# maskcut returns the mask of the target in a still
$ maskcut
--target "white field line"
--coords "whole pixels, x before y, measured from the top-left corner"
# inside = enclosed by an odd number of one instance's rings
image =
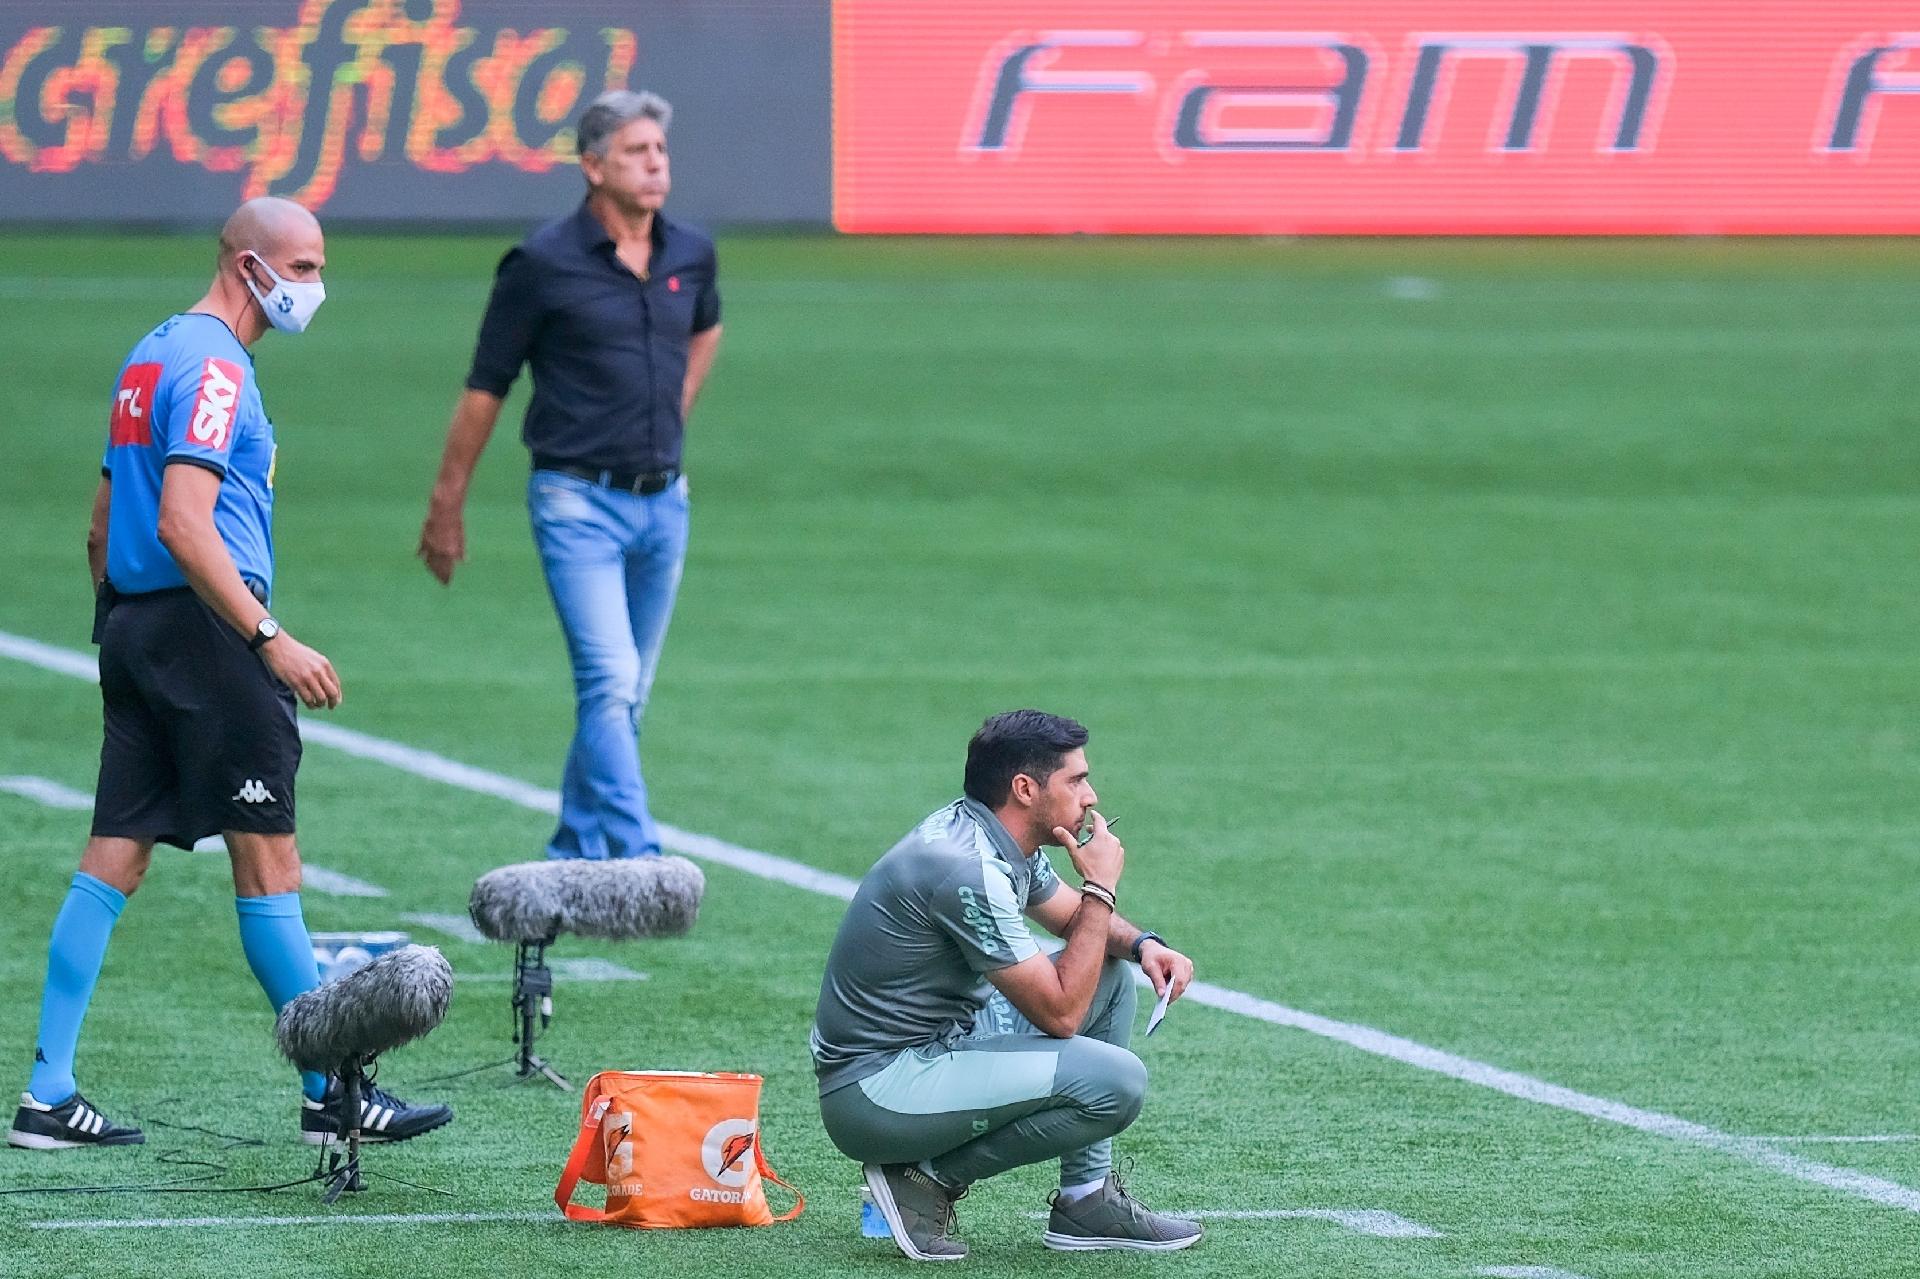
[[[483,944],[486,940],[467,916],[446,913],[411,912],[400,915],[403,921],[419,925],[458,941]]]
[[[824,871],[784,858],[730,844],[716,838],[660,824],[658,828],[663,846],[675,852],[728,866],[752,875],[849,902],[858,888],[858,880]]]
[[[1431,278],[1415,276],[1395,276],[1385,281],[1384,290],[1389,297],[1404,301],[1430,301],[1439,297],[1441,290],[1439,283]]]
[[[597,957],[562,958],[554,961],[552,965],[557,973],[574,981],[650,981],[649,975],[629,969],[619,964]]]
[[[362,759],[372,760],[427,779],[497,798],[537,812],[557,816],[561,802],[558,792],[382,738],[305,718],[301,720],[302,738]],[[855,880],[662,823],[658,828],[662,843],[669,850],[721,864],[762,878],[849,901],[858,885]]]
[[[577,958],[549,958],[549,965],[555,974],[570,983],[641,982],[651,980],[648,974],[634,971],[616,963],[593,957]],[[509,972],[483,974],[455,973],[455,980],[464,983],[506,983],[513,980],[513,974]]]
[[[1774,1145],[1838,1146],[1877,1146],[1892,1145],[1901,1141],[1920,1141],[1920,1133],[1869,1133],[1863,1137],[1755,1137],[1755,1141],[1765,1141]]]
[[[315,1226],[351,1226],[560,1222],[565,1220],[554,1212],[500,1212],[496,1213],[381,1214],[330,1216],[300,1216],[62,1219],[38,1220],[25,1223],[30,1230],[154,1229]],[[1296,1209],[1273,1210],[1202,1210],[1169,1214],[1186,1219],[1248,1220],[1323,1219],[1364,1235],[1386,1238],[1440,1238],[1442,1233],[1391,1213],[1377,1210]],[[1566,1273],[1523,1268],[1489,1268],[1480,1274],[1562,1276]],[[1028,1214],[1039,1220],[1046,1214]]]
[[[649,974],[636,972],[614,962],[594,957],[551,958],[550,965],[556,973],[572,981],[593,982],[650,981]],[[402,920],[422,926],[458,941],[485,944],[487,940],[466,916],[448,913],[411,912],[402,914]],[[456,973],[456,980],[464,982],[506,982],[512,980],[512,973],[484,974]]]
[[[1791,1177],[1886,1206],[1920,1213],[1920,1191],[1855,1170],[1824,1164],[1782,1151],[1760,1139],[1733,1135],[1681,1118],[1582,1093],[1357,1024],[1341,1022],[1198,981],[1187,992],[1197,1002],[1275,1024],[1300,1029],[1371,1053],[1523,1099],[1685,1143],[1706,1147]]]
[[[47,779],[28,776],[0,777],[0,792],[12,793],[51,807],[72,810],[91,810],[93,801],[90,795]],[[303,888],[329,896],[374,899],[389,897],[389,891],[379,885],[307,862],[302,868]],[[625,982],[650,980],[647,974],[636,972],[614,962],[592,957],[554,959],[551,966],[562,975],[579,982]],[[402,917],[463,941],[485,940],[465,917],[451,914],[411,913]],[[217,835],[197,841],[194,851],[224,851],[224,841]],[[510,975],[459,975],[460,981],[508,981]]]
[[[1167,1211],[1163,1215],[1189,1220],[1265,1221],[1272,1220],[1317,1220],[1330,1222],[1354,1233],[1376,1238],[1443,1238],[1443,1232],[1384,1210],[1305,1208],[1289,1209],[1188,1209]],[[1049,1214],[1042,1212],[1030,1212],[1025,1215],[1034,1220],[1045,1220]]]
[[[354,1227],[397,1225],[549,1222],[560,1223],[566,1220],[556,1212],[524,1212],[389,1214],[318,1216],[263,1216],[37,1220],[25,1223],[30,1230],[80,1230],[281,1227],[291,1226]]]
[[[1487,1266],[1476,1269],[1473,1274],[1491,1279],[1583,1279],[1583,1277],[1557,1268],[1537,1266]]]
[[[43,669],[83,679],[98,684],[97,662],[91,655],[46,644],[27,638],[0,631],[0,654]]]
[[[1331,1222],[1355,1233],[1378,1238],[1442,1238],[1442,1232],[1384,1210],[1310,1209],[1245,1210],[1188,1210],[1171,1215],[1198,1220],[1244,1220],[1311,1219]]]
[[[1887,1179],[1793,1155],[1758,1139],[1733,1135],[1681,1118],[1582,1093],[1546,1081],[1447,1052],[1367,1026],[1339,1021],[1209,983],[1195,982],[1185,996],[1196,1003],[1341,1042],[1365,1052],[1528,1101],[1720,1152],[1792,1178],[1886,1206],[1920,1214],[1920,1192]],[[551,814],[558,811],[558,792],[380,738],[303,718],[302,736],[361,758],[377,760],[414,775]],[[754,875],[846,900],[852,896],[856,881],[775,856],[662,825],[662,843],[674,851],[727,865]],[[58,673],[98,681],[92,657],[0,631],[0,654]]]
[[[78,811],[91,811],[93,804],[93,796],[47,779],[28,776],[0,777],[0,791],[15,794],[53,808]],[[303,886],[325,895],[366,898],[387,897],[387,891],[378,886],[345,874],[308,863],[303,866]],[[204,852],[225,851],[225,843],[219,835],[202,838],[194,846],[194,851]]]
[[[308,863],[302,865],[302,879],[303,887],[331,896],[361,898],[384,898],[390,895],[387,889],[346,874]]]
[[[90,811],[94,805],[92,796],[48,779],[30,776],[0,777],[0,791],[12,794],[52,808],[74,811]]]

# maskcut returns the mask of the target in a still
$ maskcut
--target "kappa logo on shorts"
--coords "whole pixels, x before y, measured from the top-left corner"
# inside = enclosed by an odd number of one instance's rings
[[[275,798],[262,781],[255,779],[247,779],[231,800],[255,804],[270,802],[276,802]]]
[[[188,432],[189,441],[218,451],[226,451],[231,443],[231,428],[245,374],[237,363],[209,356],[205,362]]]

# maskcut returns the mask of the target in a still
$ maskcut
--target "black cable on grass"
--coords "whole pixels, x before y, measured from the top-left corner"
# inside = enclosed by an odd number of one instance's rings
[[[176,1123],[167,1120],[141,1116],[138,1121],[148,1127],[201,1134],[225,1143],[223,1149],[235,1149],[249,1147],[264,1147],[267,1143],[261,1139],[226,1133],[199,1125]]]
[[[441,1188],[417,1183],[383,1173],[362,1169],[360,1173],[364,1176],[395,1183],[415,1189],[450,1198],[455,1198],[454,1192]]]
[[[421,1086],[448,1082],[465,1078],[488,1071],[495,1070],[502,1066],[516,1065],[518,1061],[517,1055],[500,1060],[461,1069],[444,1075],[429,1077],[415,1082]]]
[[[227,1165],[195,1157],[183,1149],[152,1152],[155,1164],[174,1167],[198,1167],[210,1170],[205,1173],[145,1183],[114,1185],[23,1187],[0,1190],[0,1196],[80,1194],[183,1194],[206,1195],[273,1193],[334,1179],[343,1164],[342,1151],[322,1146],[314,1172],[300,1179],[270,1185],[221,1187],[199,1185],[231,1172]],[[201,1126],[143,1115],[134,1116],[145,1127],[200,1134],[223,1143],[222,1150],[267,1146],[264,1140]],[[413,1182],[387,1174],[361,1169],[360,1174],[448,1197],[454,1197],[450,1191]],[[167,1098],[156,1104],[163,1106],[178,1104],[181,1099]],[[369,1071],[369,1084],[375,1076]]]
[[[229,1166],[195,1157],[184,1150],[154,1151],[154,1162],[165,1166],[206,1168],[211,1171],[200,1174],[145,1183],[105,1185],[0,1188],[0,1196],[127,1193],[208,1195],[276,1192],[326,1180],[330,1176],[324,1147],[315,1172],[300,1179],[272,1185],[233,1187],[212,1187],[195,1184],[213,1180],[231,1171]],[[179,1123],[143,1115],[135,1118],[145,1127],[203,1134],[225,1143],[222,1149],[264,1147],[267,1143],[256,1138],[227,1133],[197,1125]],[[167,1104],[177,1099],[168,1099],[159,1104]]]
[[[215,1172],[196,1176],[149,1183],[116,1185],[0,1188],[0,1196],[76,1194],[87,1193],[187,1193],[182,1183],[212,1180],[222,1174]]]
[[[239,1187],[208,1187],[182,1184],[211,1180],[222,1174],[210,1173],[194,1177],[148,1183],[116,1185],[8,1188],[0,1191],[0,1195],[107,1194],[120,1193],[209,1195],[276,1192],[324,1180],[327,1174],[322,1171],[297,1180],[271,1185]]]

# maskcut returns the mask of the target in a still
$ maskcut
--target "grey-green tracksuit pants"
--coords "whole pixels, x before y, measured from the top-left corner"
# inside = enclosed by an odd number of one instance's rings
[[[830,1138],[844,1154],[862,1163],[911,1163],[926,1160],[941,1179],[962,1186],[1022,1165],[1060,1156],[1063,1186],[1101,1180],[1111,1169],[1111,1138],[1132,1123],[1141,1109],[1146,1089],[1146,1068],[1128,1048],[1137,1002],[1130,964],[1108,957],[1081,1034],[1066,1040],[1043,1035],[997,991],[977,1015],[971,1032],[950,1045],[938,1043],[902,1052],[883,1070],[821,1097],[823,1120]]]

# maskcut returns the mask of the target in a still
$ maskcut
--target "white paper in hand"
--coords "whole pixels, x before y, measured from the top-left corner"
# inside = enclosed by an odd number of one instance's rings
[[[1169,1008],[1173,990],[1170,980],[1166,989],[1157,1002],[1152,1011],[1145,1032],[1147,1036],[1152,1036],[1163,1020]]]

